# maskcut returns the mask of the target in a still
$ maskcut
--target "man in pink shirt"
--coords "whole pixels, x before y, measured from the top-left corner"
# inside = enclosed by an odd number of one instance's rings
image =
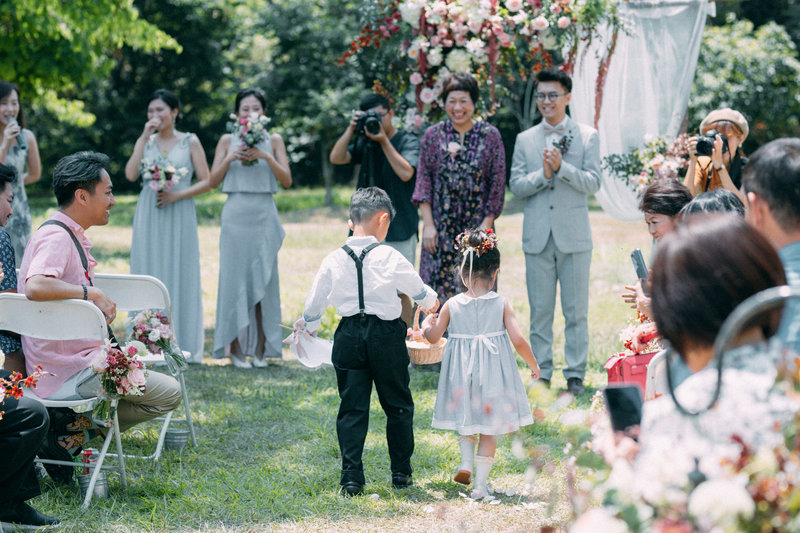
[[[83,232],[91,226],[107,224],[111,207],[115,204],[110,177],[106,169],[109,163],[108,156],[94,152],[79,152],[63,158],[56,165],[53,176],[53,186],[59,209],[33,234],[26,248],[20,268],[18,291],[32,300],[84,299],[96,304],[110,324],[116,316],[116,305],[99,289],[93,286],[94,267],[97,263],[90,253],[92,243]],[[99,380],[89,366],[101,348],[101,343],[92,340],[56,341],[38,339],[22,336],[22,342],[28,374],[38,365],[55,375],[42,379],[36,390],[38,396],[54,400],[67,400],[93,396],[101,390]],[[150,370],[144,395],[127,397],[119,402],[118,413],[120,428],[123,432],[136,424],[168,413],[180,405],[181,397],[179,383],[171,377]],[[75,455],[95,433],[91,430],[71,434],[55,435],[55,439],[61,447]]]

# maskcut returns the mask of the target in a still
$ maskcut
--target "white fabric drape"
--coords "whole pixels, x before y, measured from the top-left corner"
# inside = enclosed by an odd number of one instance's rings
[[[615,51],[611,59],[605,84],[598,126],[601,156],[625,152],[634,147],[643,145],[645,134],[676,136],[683,121],[695,72],[706,16],[715,14],[715,6],[705,0],[630,0],[617,7],[625,25],[619,32]],[[576,121],[591,125],[595,123],[595,90],[600,60],[611,38],[610,31],[605,31],[605,39],[597,39],[578,52],[573,78],[573,92],[570,107],[571,115]],[[596,195],[602,208],[616,219],[629,221],[641,219],[636,194],[622,182],[604,171],[602,188]]]

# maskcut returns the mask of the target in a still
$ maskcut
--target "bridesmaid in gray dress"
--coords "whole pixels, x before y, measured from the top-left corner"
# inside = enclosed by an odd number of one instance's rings
[[[221,216],[220,255],[219,281],[213,353],[214,358],[230,357],[234,366],[241,368],[266,367],[265,357],[280,357],[282,333],[280,329],[281,311],[277,256],[285,234],[280,221],[273,195],[278,192],[278,183],[287,188],[291,186],[292,180],[284,142],[280,135],[273,134],[252,148],[247,148],[238,137],[225,133],[218,143],[211,171],[211,186],[216,187],[224,180],[221,191],[228,194]],[[241,119],[253,113],[263,116],[266,99],[260,90],[251,88],[240,91],[235,100],[235,112]],[[256,161],[248,167],[241,161]],[[252,363],[246,358],[253,355]]]
[[[8,220],[6,229],[10,236],[15,249],[16,264],[20,264],[26,246],[31,234],[31,216],[26,194],[25,185],[39,181],[41,174],[41,161],[35,136],[30,130],[22,128],[25,124],[24,115],[21,109],[19,88],[11,82],[0,81],[0,161],[16,169],[17,178],[13,185],[13,197],[12,209],[14,214]]]
[[[148,119],[125,168],[126,179],[134,182],[140,175],[142,166],[171,164],[177,170],[186,169],[185,173],[171,191],[156,192],[150,185],[150,179],[145,179],[136,206],[130,255],[131,273],[151,275],[163,281],[170,293],[172,305],[172,323],[176,339],[181,349],[192,353],[189,362],[202,363],[204,337],[197,219],[193,197],[209,190],[209,169],[202,146],[195,134],[175,130],[175,122],[180,112],[180,103],[177,97],[167,90],[159,89],[153,93],[148,103],[147,114]],[[197,183],[191,184],[193,174],[197,176]]]

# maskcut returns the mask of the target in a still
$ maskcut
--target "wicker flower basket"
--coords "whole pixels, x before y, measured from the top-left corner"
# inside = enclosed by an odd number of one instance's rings
[[[445,338],[440,339],[437,344],[433,345],[423,338],[420,340],[412,340],[409,337],[406,342],[411,362],[417,365],[433,364],[441,361],[444,348],[446,342]],[[419,333],[419,320],[420,308],[417,307],[413,320],[412,327],[412,332]]]

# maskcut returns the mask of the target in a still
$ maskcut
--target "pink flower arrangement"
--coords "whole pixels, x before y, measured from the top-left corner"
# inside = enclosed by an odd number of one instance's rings
[[[227,126],[228,131],[234,136],[239,138],[246,147],[251,148],[263,141],[269,136],[266,127],[270,120],[267,116],[252,113],[247,117],[240,117],[235,114],[230,114],[230,121]],[[257,164],[257,160],[242,161],[242,166],[251,166]]]
[[[589,41],[600,34],[598,28],[609,26],[617,28],[616,2],[612,2],[589,9],[574,0],[398,0],[387,2],[364,0],[363,4],[371,15],[358,36],[337,62],[341,65],[367,47],[393,46],[401,52],[392,70],[380,84],[402,110],[413,101],[418,112],[432,122],[440,117],[443,111],[435,86],[449,74],[455,72],[471,72],[487,90],[481,92],[481,107],[486,115],[493,114],[511,88],[506,82],[525,81],[527,77],[552,64],[552,57],[548,50],[564,50],[565,71],[571,70],[579,42]]]
[[[151,354],[163,354],[168,365],[174,374],[178,369],[185,368],[187,364],[184,356],[180,349],[173,345],[174,335],[168,317],[162,313],[148,310],[140,312],[133,318],[130,325],[131,329],[129,340],[141,343],[144,349]]]
[[[147,159],[143,159],[140,166],[140,173],[142,177],[148,184],[151,189],[157,192],[167,191],[168,192],[172,191],[175,185],[188,173],[188,169],[185,167],[176,168],[165,160],[155,162],[151,162]]]
[[[139,356],[144,350],[144,346],[134,341],[127,344],[121,348],[106,338],[104,347],[91,363],[92,370],[98,374],[105,398],[101,400],[95,409],[94,416],[99,419],[109,421],[111,417],[111,412],[109,399],[118,398],[126,396],[140,396],[145,394],[147,371]]]

